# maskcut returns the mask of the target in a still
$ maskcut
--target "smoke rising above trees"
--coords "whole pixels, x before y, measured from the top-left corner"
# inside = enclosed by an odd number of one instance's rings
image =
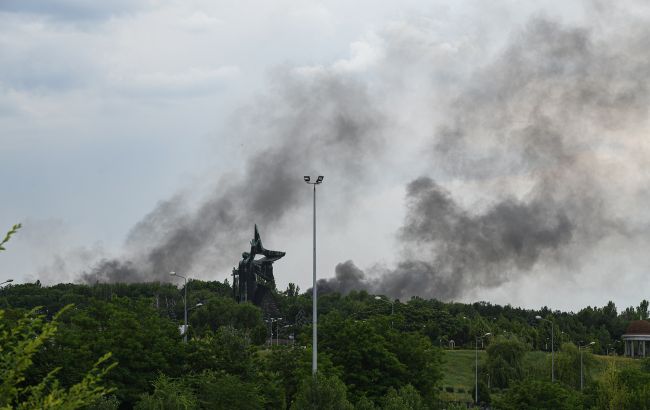
[[[479,61],[441,42],[427,41],[394,28],[383,32],[376,53],[353,56],[350,60],[327,67],[283,67],[276,72],[270,93],[246,109],[247,126],[238,130],[247,147],[240,174],[221,178],[199,206],[192,210],[180,195],[163,202],[133,228],[126,242],[127,253],[117,259],[103,261],[80,277],[84,282],[166,280],[165,273],[179,266],[206,273],[229,271],[250,235],[251,220],[263,220],[270,229],[286,224],[286,215],[309,206],[299,179],[312,171],[340,177],[341,213],[357,204],[355,185],[385,161],[392,162],[397,147],[410,143],[411,133],[431,128],[427,138],[411,138],[424,154],[417,159],[419,175],[404,177],[406,216],[396,236],[400,249],[395,263],[358,268],[352,259],[335,266],[335,277],[319,281],[322,292],[361,289],[403,298],[415,295],[449,300],[478,289],[495,288],[547,266],[575,268],[596,244],[608,238],[647,238],[646,229],[636,227],[624,210],[645,198],[641,187],[646,180],[627,183],[637,167],[646,164],[643,140],[650,94],[646,82],[650,69],[647,41],[650,33],[643,21],[625,22],[625,30],[607,30],[597,23],[609,11],[597,7],[594,26],[572,26],[547,17],[535,17],[512,34],[500,50]],[[404,126],[404,112],[429,113]],[[618,28],[625,19],[617,9],[610,22]],[[400,99],[411,92],[427,98],[406,99],[410,107]],[[422,86],[414,91],[412,82],[422,80]],[[353,250],[341,260],[355,256]]]

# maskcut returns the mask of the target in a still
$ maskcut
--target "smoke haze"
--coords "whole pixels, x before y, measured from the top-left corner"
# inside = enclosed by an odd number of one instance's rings
[[[586,2],[587,23],[563,22],[559,17],[536,15],[506,34],[486,27],[486,45],[480,32],[457,36],[442,36],[437,25],[443,24],[423,17],[392,22],[352,44],[350,58],[329,65],[293,66],[286,64],[273,71],[266,94],[240,109],[234,125],[214,141],[236,140],[241,147],[231,173],[211,176],[208,193],[197,203],[181,193],[161,202],[131,229],[124,244],[125,251],[116,258],[98,257],[99,260],[78,277],[89,284],[97,281],[137,282],[136,281],[167,280],[169,271],[192,271],[197,277],[214,278],[230,271],[251,237],[253,222],[259,224],[262,236],[291,225],[288,217],[311,206],[301,175],[323,174],[337,181],[328,213],[341,237],[346,235],[346,214],[360,215],[356,210],[364,192],[404,186],[402,226],[394,233],[395,248],[385,245],[372,261],[375,241],[361,234],[364,244],[351,242],[336,254],[342,262],[335,266],[333,278],[319,280],[320,291],[347,292],[359,288],[404,299],[414,295],[449,300],[475,294],[479,289],[495,289],[547,269],[564,272],[567,278],[584,269],[598,269],[588,264],[593,252],[603,243],[640,243],[647,240],[650,221],[642,215],[649,195],[647,173],[649,147],[646,137],[650,93],[646,83],[650,73],[649,30],[643,15],[599,2]],[[394,249],[388,261],[381,258],[387,248]],[[282,243],[270,247],[285,250]]]
[[[477,289],[494,288],[529,272],[536,266],[562,265],[570,273],[594,245],[606,238],[619,235],[630,241],[633,235],[647,237],[647,230],[633,229],[633,224],[613,211],[621,203],[612,184],[626,185],[624,181],[614,181],[615,173],[608,174],[620,156],[639,161],[632,151],[639,141],[638,125],[647,121],[649,94],[646,82],[650,68],[650,56],[642,44],[648,39],[647,26],[633,25],[611,37],[593,28],[573,28],[542,18],[536,18],[513,36],[510,43],[494,62],[479,70],[446,110],[447,120],[437,128],[430,147],[430,166],[446,179],[480,184],[491,191],[489,197],[466,209],[454,201],[449,191],[427,175],[420,177],[407,184],[406,195],[407,215],[398,236],[403,246],[402,257],[395,268],[371,267],[368,276],[350,261],[337,266],[335,277],[321,283],[323,289],[344,292],[362,288],[400,298],[416,295],[450,300]]]

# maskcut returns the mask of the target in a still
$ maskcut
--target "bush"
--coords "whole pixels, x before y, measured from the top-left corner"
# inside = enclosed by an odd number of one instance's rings
[[[318,375],[316,378],[310,375],[302,383],[297,393],[295,401],[291,407],[292,410],[305,410],[309,409],[314,410],[352,410],[353,406],[347,399],[347,391],[345,386],[339,378],[335,376]]]

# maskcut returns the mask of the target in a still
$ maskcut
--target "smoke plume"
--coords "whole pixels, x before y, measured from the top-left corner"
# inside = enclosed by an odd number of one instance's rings
[[[477,71],[467,86],[462,88],[445,112],[446,119],[438,128],[430,142],[431,173],[455,184],[488,189],[488,195],[477,195],[471,207],[459,204],[448,190],[429,176],[419,177],[408,184],[406,190],[407,215],[398,236],[403,248],[401,258],[394,268],[371,267],[366,274],[349,261],[337,267],[336,277],[322,283],[323,288],[342,292],[362,288],[400,298],[416,295],[450,300],[478,289],[497,287],[540,266],[565,265],[568,273],[594,245],[605,238],[631,235],[631,224],[613,210],[623,203],[615,190],[625,188],[625,179],[616,182],[611,163],[619,156],[637,160],[633,152],[640,140],[638,126],[646,121],[650,94],[646,82],[650,70],[650,57],[644,44],[650,33],[646,25],[630,25],[623,32],[606,34],[594,28],[572,28],[546,19],[536,18],[515,35],[495,60]]]
[[[381,153],[384,118],[363,84],[342,72],[326,71],[303,73],[288,70],[277,75],[274,94],[249,109],[252,113],[245,118],[253,123],[248,127],[257,135],[242,135],[241,140],[254,145],[257,141],[273,141],[272,145],[264,147],[250,146],[250,155],[242,159],[243,176],[220,180],[209,197],[195,210],[189,210],[182,194],[161,203],[131,230],[126,243],[129,253],[121,259],[103,261],[81,277],[84,282],[108,281],[133,282],[167,279],[169,271],[182,270],[205,276],[214,276],[217,270],[233,264],[250,237],[253,222],[263,221],[265,227],[277,226],[288,213],[303,205],[305,188],[302,176],[326,167],[329,171],[328,178],[337,174],[363,181],[362,170],[366,169],[368,158]]]

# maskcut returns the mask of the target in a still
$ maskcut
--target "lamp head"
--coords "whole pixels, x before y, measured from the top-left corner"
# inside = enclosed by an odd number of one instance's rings
[[[203,303],[200,302],[196,304],[195,307],[199,307],[203,306]]]
[[[176,272],[173,271],[168,274],[171,276],[176,276]]]
[[[318,184],[322,183],[322,182],[324,178],[323,176],[318,176],[317,179],[316,183]]]
[[[485,334],[484,337],[490,336],[492,334],[489,332]]]
[[[383,299],[379,296],[375,296],[374,299],[379,300]]]
[[[534,317],[536,318],[534,319],[541,320],[542,318],[542,317],[538,315]]]
[[[310,182],[310,176],[304,176],[304,181],[308,183]]]
[[[7,279],[8,280],[4,281],[8,283],[13,282],[13,279]]]
[[[593,345],[596,343],[593,341],[589,343],[589,345]]]

